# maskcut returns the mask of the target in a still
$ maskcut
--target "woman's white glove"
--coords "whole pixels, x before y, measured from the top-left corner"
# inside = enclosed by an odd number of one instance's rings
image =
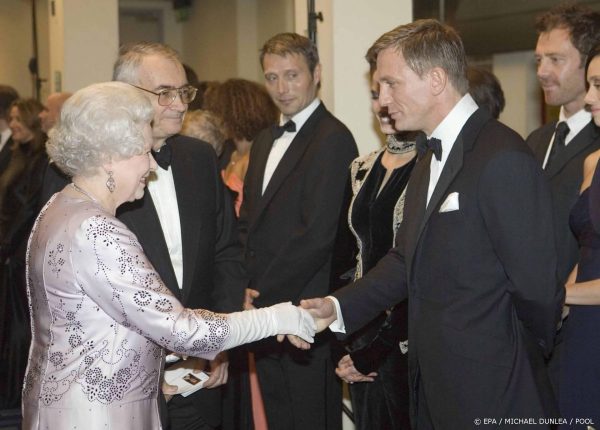
[[[225,340],[222,350],[226,350],[244,344],[252,342],[276,335],[291,335],[296,336],[309,343],[313,343],[316,327],[312,317],[306,310],[292,305],[291,302],[275,304],[269,307],[226,314],[230,329],[230,333]]]
[[[311,315],[305,309],[292,305],[290,301],[274,305],[265,309],[270,309],[273,313],[273,317],[277,325],[277,335],[294,335],[309,343],[313,343],[316,329],[316,325]]]

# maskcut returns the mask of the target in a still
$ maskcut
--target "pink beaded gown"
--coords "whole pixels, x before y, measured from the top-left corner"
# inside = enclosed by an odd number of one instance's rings
[[[39,215],[29,240],[27,260],[27,278],[32,324],[32,341],[23,391],[23,429],[160,429],[157,400],[165,349],[210,359],[221,349],[230,331],[230,325],[225,317],[205,311],[185,309],[166,287],[145,256],[134,234],[122,223],[95,203],[58,193],[52,198]]]

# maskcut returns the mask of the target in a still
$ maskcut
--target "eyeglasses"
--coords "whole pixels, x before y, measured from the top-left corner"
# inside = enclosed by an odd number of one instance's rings
[[[136,88],[158,96],[158,104],[161,106],[170,106],[174,101],[178,95],[180,96],[182,103],[187,104],[191,103],[195,99],[198,89],[190,85],[186,85],[182,87],[178,88],[171,88],[163,89],[158,92],[154,92],[144,88],[135,85],[131,85]]]

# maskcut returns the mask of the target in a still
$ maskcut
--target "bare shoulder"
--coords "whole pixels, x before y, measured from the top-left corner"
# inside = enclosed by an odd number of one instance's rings
[[[600,158],[600,150],[599,150],[592,153],[587,156],[584,162],[583,171],[583,180],[581,190],[583,190],[590,186],[594,172],[595,172],[598,161]]]
[[[596,150],[598,151],[593,152],[587,156],[584,162],[584,173],[587,173],[590,169],[592,174],[595,169],[599,159],[600,159],[600,150]]]

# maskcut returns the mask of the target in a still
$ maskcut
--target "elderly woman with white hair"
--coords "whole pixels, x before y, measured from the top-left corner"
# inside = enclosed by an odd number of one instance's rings
[[[272,335],[292,334],[301,337],[294,340],[296,346],[307,348],[314,334],[314,322],[306,312],[289,304],[279,304],[269,308],[226,314],[184,308],[165,286],[144,254],[135,236],[114,214],[119,205],[142,197],[148,176],[157,166],[151,154],[153,109],[143,94],[128,84],[113,82],[93,85],[76,92],[63,106],[59,123],[50,133],[47,148],[50,157],[73,181],[61,191],[54,195],[38,216],[29,240],[27,263],[28,292],[32,319],[32,342],[23,391],[23,429],[64,429],[68,428],[103,429],[160,429],[157,399],[165,350],[211,359],[217,352]]]

